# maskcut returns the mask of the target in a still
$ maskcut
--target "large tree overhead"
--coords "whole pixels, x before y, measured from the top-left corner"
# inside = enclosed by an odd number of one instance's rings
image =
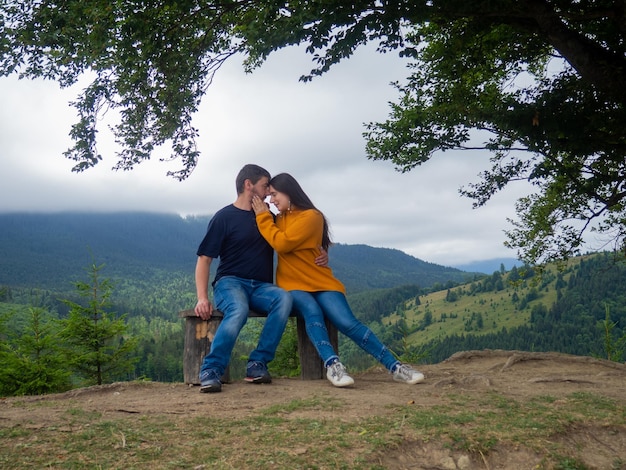
[[[530,263],[567,258],[583,247],[583,237],[590,229],[613,248],[624,250],[626,235],[626,109],[626,3],[622,1],[509,0],[493,1],[459,0],[321,1],[225,0],[212,3],[192,0],[166,1],[43,0],[26,2],[0,0],[0,73],[53,79],[66,87],[89,71],[95,78],[75,102],[80,118],[70,131],[76,144],[65,155],[76,161],[75,171],[81,171],[101,161],[96,146],[98,117],[109,108],[119,110],[121,119],[114,129],[120,148],[116,169],[129,169],[150,157],[155,146],[170,143],[173,157],[182,159],[181,170],[172,175],[184,180],[195,167],[198,156],[191,119],[215,72],[232,54],[243,53],[250,71],[263,62],[275,50],[297,44],[305,44],[315,66],[301,78],[308,81],[348,57],[362,44],[376,42],[381,52],[395,51],[410,60],[406,77],[398,77],[399,98],[386,122],[368,124],[365,133],[368,158],[391,161],[400,171],[409,171],[442,151],[470,149],[492,152],[492,167],[484,170],[482,181],[461,190],[479,206],[512,181],[529,180],[537,191],[517,203],[518,216],[506,242]]]

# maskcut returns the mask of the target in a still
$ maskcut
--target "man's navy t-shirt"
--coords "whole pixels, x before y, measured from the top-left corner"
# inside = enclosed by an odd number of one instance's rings
[[[196,254],[220,259],[213,285],[223,276],[235,276],[269,283],[273,283],[273,250],[261,235],[256,224],[256,217],[254,211],[241,210],[231,204],[218,211],[209,222],[207,232],[198,249]]]

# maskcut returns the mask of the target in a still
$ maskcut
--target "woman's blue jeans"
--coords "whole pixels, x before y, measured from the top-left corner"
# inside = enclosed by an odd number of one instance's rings
[[[292,298],[288,292],[270,283],[263,282],[231,276],[219,278],[213,289],[214,297],[214,306],[223,313],[224,317],[216,331],[209,354],[204,357],[200,372],[210,369],[214,371],[221,377],[224,373],[229,363],[232,351],[241,330],[247,321],[249,309],[268,314],[256,348],[249,354],[249,360],[261,362],[265,365],[274,358],[276,350],[286,326],[292,307]]]
[[[331,344],[324,319],[325,316],[336,328],[382,364],[390,371],[400,362],[395,358],[370,329],[356,318],[351,310],[344,294],[336,291],[307,292],[294,289],[291,293],[293,300],[293,308],[304,318],[307,334],[327,367],[338,356]]]

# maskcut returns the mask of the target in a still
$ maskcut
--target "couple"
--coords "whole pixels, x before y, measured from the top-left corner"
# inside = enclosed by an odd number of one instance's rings
[[[206,234],[199,247],[195,276],[198,301],[194,311],[200,317],[208,320],[214,308],[208,298],[209,271],[212,260],[220,257],[213,285],[215,308],[223,312],[224,318],[217,330],[209,352],[204,359],[200,371],[201,392],[221,392],[221,380],[229,361],[238,334],[246,322],[249,309],[267,313],[267,317],[255,350],[250,353],[245,380],[252,383],[271,383],[271,377],[266,366],[273,358],[292,309],[304,318],[307,333],[324,363],[328,380],[336,387],[350,386],[355,382],[346,372],[331,344],[324,320],[325,316],[343,333],[387,368],[396,381],[414,384],[424,379],[423,374],[398,361],[369,328],[356,318],[348,305],[343,284],[334,277],[328,265],[327,251],[331,243],[327,221],[322,213],[318,211],[295,179],[285,172],[272,178],[266,170],[256,165],[244,165],[236,178],[237,200],[219,211],[211,219]],[[268,195],[280,213],[275,218],[264,201]],[[279,254],[275,286],[273,282],[273,250]]]

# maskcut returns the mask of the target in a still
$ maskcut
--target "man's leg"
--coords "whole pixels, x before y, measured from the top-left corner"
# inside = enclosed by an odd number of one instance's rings
[[[247,290],[237,277],[224,277],[217,282],[214,288],[214,306],[222,312],[224,316],[217,330],[211,346],[211,350],[204,358],[200,373],[201,389],[204,382],[212,381],[216,387],[207,387],[205,391],[221,391],[221,384],[215,384],[215,377],[221,378],[229,363],[231,354],[238,336],[248,317],[249,307]]]
[[[246,381],[260,383],[268,383],[272,381],[267,369],[267,364],[274,359],[275,353],[287,323],[292,307],[292,299],[289,293],[273,284],[256,282],[250,298],[250,308],[256,311],[267,313],[267,317],[258,342],[256,349],[250,353]]]

